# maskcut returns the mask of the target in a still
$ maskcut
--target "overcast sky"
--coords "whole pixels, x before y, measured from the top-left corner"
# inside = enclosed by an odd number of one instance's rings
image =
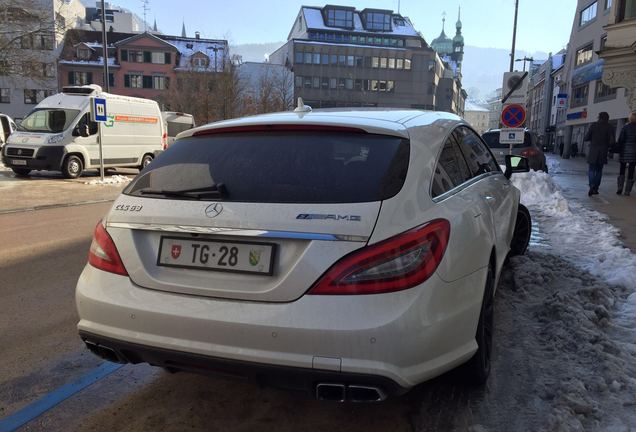
[[[351,0],[347,1],[327,0],[323,3],[299,0],[150,0],[147,17],[150,26],[156,18],[159,29],[168,34],[180,35],[182,22],[185,21],[187,36],[194,36],[194,31],[199,30],[204,38],[227,38],[231,44],[275,42],[285,40],[301,5],[343,4],[361,9],[366,7],[398,10],[398,0]],[[454,35],[458,6],[462,7],[463,34],[467,45],[510,49],[514,14],[514,0],[401,0],[400,12],[409,17],[428,42],[440,35],[442,12],[447,12],[446,35]],[[517,46],[520,50],[555,52],[567,45],[576,7],[576,0],[520,0]],[[125,7],[143,17],[142,0],[111,0],[111,3]]]

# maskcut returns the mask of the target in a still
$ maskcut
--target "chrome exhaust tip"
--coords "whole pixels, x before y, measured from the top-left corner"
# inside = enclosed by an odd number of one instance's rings
[[[369,386],[353,385],[347,386],[347,400],[353,402],[360,403],[377,402],[381,402],[386,400],[387,396],[385,392],[381,389],[377,387]]]
[[[316,387],[316,400],[326,401],[345,402],[346,392],[346,388],[344,384],[330,383],[319,383]]]

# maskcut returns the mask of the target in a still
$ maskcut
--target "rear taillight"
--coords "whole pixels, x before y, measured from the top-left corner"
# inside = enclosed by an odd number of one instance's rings
[[[534,148],[529,148],[531,149],[528,149],[521,151],[521,156],[528,157],[538,156],[539,152],[538,150]]]
[[[88,262],[94,267],[101,270],[121,275],[127,276],[128,274],[112,239],[105,229],[100,221],[95,228],[94,235],[90,248]]]
[[[162,136],[162,149],[165,150],[166,150],[168,146],[167,139],[168,137],[166,132],[164,132]]]
[[[411,288],[424,282],[435,272],[444,255],[450,233],[450,225],[447,220],[437,219],[374,245],[365,247],[343,258],[328,270],[309,291],[308,294],[325,295],[376,294],[398,291]]]

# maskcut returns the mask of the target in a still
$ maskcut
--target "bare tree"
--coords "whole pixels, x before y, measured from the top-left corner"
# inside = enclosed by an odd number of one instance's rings
[[[275,103],[277,111],[285,111],[291,109],[294,105],[294,75],[287,67],[283,68],[276,74],[274,82],[275,96],[276,101]]]

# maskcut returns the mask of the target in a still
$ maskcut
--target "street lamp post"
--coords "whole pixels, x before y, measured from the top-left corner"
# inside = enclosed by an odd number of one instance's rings
[[[106,29],[105,6],[105,0],[101,0],[102,36],[103,50],[104,72],[104,87],[107,93],[109,91],[109,82],[108,59],[108,55],[107,34]]]
[[[510,56],[510,72],[513,72],[514,66],[515,49],[516,43],[517,24],[519,0],[515,0],[515,9],[514,22],[513,31],[512,48]]]

